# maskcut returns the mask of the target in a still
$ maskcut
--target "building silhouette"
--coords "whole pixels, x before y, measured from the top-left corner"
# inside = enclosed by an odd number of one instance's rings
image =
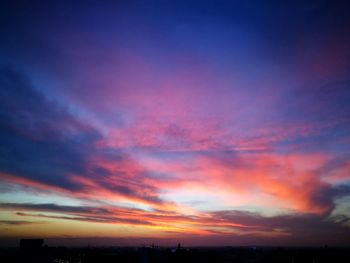
[[[36,250],[42,248],[42,247],[44,243],[44,239],[21,239],[20,242],[20,248],[26,250]]]

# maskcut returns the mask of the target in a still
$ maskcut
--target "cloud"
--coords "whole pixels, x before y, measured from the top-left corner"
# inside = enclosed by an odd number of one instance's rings
[[[144,226],[151,225],[151,223],[142,220],[132,219],[118,218],[112,217],[108,218],[104,217],[101,218],[97,216],[92,217],[77,216],[79,217],[69,216],[58,216],[42,214],[24,213],[19,212],[15,215],[22,216],[44,218],[46,218],[68,220],[80,221],[84,222],[101,223],[117,224],[136,225],[142,225]]]
[[[142,213],[141,210],[133,209],[125,209],[114,207],[99,207],[77,206],[63,206],[50,203],[48,204],[17,203],[0,203],[0,210],[21,211],[31,211],[38,212],[55,213],[55,215],[50,214],[36,213],[19,212],[15,213],[19,216],[22,216],[44,218],[49,218],[69,220],[82,221],[100,223],[113,223],[137,225],[151,225],[151,223],[146,220],[139,219],[137,216],[132,216],[132,212],[136,215]]]
[[[12,220],[11,220],[0,220],[0,224],[9,225],[20,225],[35,224],[39,222],[26,221]]]
[[[349,217],[344,216],[332,217],[328,218],[323,215],[297,214],[288,214],[272,216],[264,216],[259,213],[234,210],[227,210],[204,213],[193,216],[185,216],[181,214],[171,213],[164,211],[152,212],[148,212],[136,209],[127,209],[113,206],[99,207],[79,207],[59,206],[52,204],[9,203],[0,205],[0,210],[9,209],[13,211],[23,211],[15,213],[18,216],[36,218],[48,218],[62,220],[70,220],[94,223],[130,225],[141,226],[152,228],[165,227],[164,231],[168,231],[175,235],[182,233],[177,238],[189,241],[194,240],[198,242],[197,237],[200,236],[208,241],[200,244],[211,244],[210,242],[220,237],[217,244],[227,244],[228,241],[235,241],[238,245],[241,242],[251,242],[255,239],[258,244],[288,244],[323,245],[329,243],[345,245],[350,242],[349,236],[350,230],[346,225],[349,221]],[[239,243],[237,237],[243,239]]]
[[[337,157],[327,153],[255,153],[246,153],[231,151],[221,152],[196,153],[191,156],[180,158],[170,158],[161,160],[150,157],[144,159],[142,163],[153,177],[149,177],[148,181],[159,188],[174,194],[192,196],[191,202],[201,200],[207,202],[214,196],[220,200],[220,204],[228,207],[232,206],[249,207],[255,206],[264,207],[267,211],[274,207],[286,212],[295,212],[309,214],[328,214],[335,208],[335,200],[349,194],[348,187],[339,185],[333,185],[323,178],[338,166],[329,165],[337,161]],[[199,198],[195,200],[195,194],[198,194]],[[216,190],[220,188],[220,194]],[[191,161],[186,162],[186,158]],[[161,176],[164,174],[169,176]]]
[[[148,118],[132,124],[125,131],[122,126],[114,137],[104,137],[99,130],[73,115],[66,109],[49,100],[32,86],[29,80],[21,74],[8,68],[4,68],[0,71],[1,93],[0,100],[2,157],[0,163],[2,179],[44,190],[62,191],[78,198],[96,199],[100,198],[115,201],[124,201],[150,206],[152,209],[186,211],[186,206],[176,204],[176,199],[165,200],[162,194],[185,187],[194,192],[198,189],[204,193],[213,193],[219,188],[226,204],[235,200],[246,206],[258,199],[259,205],[273,206],[302,213],[328,214],[334,209],[334,199],[349,194],[345,187],[333,187],[329,182],[322,180],[322,172],[334,158],[331,154],[319,153],[297,153],[293,154],[252,151],[243,151],[239,147],[255,149],[259,146],[267,147],[276,142],[304,134],[312,134],[314,127],[305,126],[295,127],[293,125],[257,130],[256,141],[239,138],[234,142],[226,131],[220,131],[221,126],[215,122],[203,123],[203,119],[193,123],[182,114],[173,116],[177,122],[172,124],[167,118],[163,120],[153,111],[147,113]],[[155,161],[145,155],[151,152],[144,148],[143,139],[148,140],[147,146],[164,153],[180,150],[177,154],[184,154],[187,158],[167,161],[161,158]],[[131,142],[123,137],[123,133],[127,133]],[[134,153],[135,148],[139,147],[140,155]],[[146,136],[154,136],[155,142]],[[180,98],[183,103],[187,95]],[[117,144],[107,143],[114,140]]]
[[[106,210],[102,208],[85,207],[75,206],[65,206],[53,204],[54,203],[43,204],[23,203],[24,204],[12,203],[0,203],[0,208],[5,209],[16,209],[33,210],[38,211],[57,212],[78,213],[102,213],[106,212]]]
[[[0,71],[0,111],[1,119],[0,123],[1,127],[0,131],[1,151],[0,168],[2,172],[22,177],[31,180],[72,190],[77,190],[80,186],[73,183],[67,175],[71,173],[80,173],[84,172],[84,167],[87,160],[87,152],[89,152],[90,144],[100,138],[100,134],[93,128],[80,121],[70,114],[67,109],[62,108],[55,103],[48,100],[39,92],[33,88],[29,80],[21,74],[9,68],[2,68]]]
[[[330,243],[335,243],[340,245],[349,244],[350,240],[349,238],[350,230],[344,223],[348,222],[349,218],[342,217],[340,221],[333,218],[327,218],[322,215],[312,215],[290,214],[270,217],[266,217],[256,213],[237,211],[218,211],[213,213],[216,218],[227,221],[242,222],[249,226],[258,226],[258,229],[268,232],[275,233],[283,232],[287,234],[279,240],[283,243],[285,242],[290,245],[294,243],[299,245],[306,244],[315,244],[322,245]]]
[[[1,68],[0,73],[0,130],[1,156],[0,163],[1,179],[44,190],[62,191],[74,195],[84,194],[93,190],[99,192],[108,192],[112,195],[120,196],[152,203],[162,203],[157,196],[157,189],[142,182],[143,171],[128,154],[111,148],[102,148],[96,146],[103,137],[98,130],[72,114],[68,109],[58,105],[56,102],[48,100],[43,94],[33,87],[29,79],[19,72],[9,68]],[[92,183],[88,186],[76,178],[84,178],[84,183],[88,181]],[[107,168],[112,164],[112,169]]]

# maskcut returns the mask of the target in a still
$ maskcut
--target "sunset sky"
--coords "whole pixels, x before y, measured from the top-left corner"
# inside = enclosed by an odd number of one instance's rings
[[[344,1],[148,1],[5,1],[0,2],[0,245],[25,237],[41,237],[52,241],[48,244],[139,245],[143,243],[201,245],[350,245],[350,10]]]

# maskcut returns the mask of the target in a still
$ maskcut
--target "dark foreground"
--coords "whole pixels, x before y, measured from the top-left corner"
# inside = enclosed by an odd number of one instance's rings
[[[138,262],[142,263],[161,262],[182,262],[180,263],[193,262],[199,263],[212,262],[286,262],[292,263],[303,262],[313,263],[324,262],[350,262],[350,250],[347,248],[286,248],[240,247],[206,248],[154,248],[150,247],[132,248],[122,248],[118,247],[110,248],[61,248],[44,247],[36,250],[32,250],[16,248],[0,249],[0,262],[33,262],[42,263],[46,262],[67,263],[96,263],[125,262],[129,263]]]

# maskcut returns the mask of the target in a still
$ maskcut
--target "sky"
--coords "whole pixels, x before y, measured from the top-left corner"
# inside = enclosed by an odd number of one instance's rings
[[[45,1],[5,0],[0,3],[0,244],[7,245],[21,238],[46,238],[50,244],[79,245],[136,245],[152,243],[163,245],[177,244],[206,246],[231,245],[339,246],[350,245],[350,25],[349,6],[343,1],[117,1]]]

